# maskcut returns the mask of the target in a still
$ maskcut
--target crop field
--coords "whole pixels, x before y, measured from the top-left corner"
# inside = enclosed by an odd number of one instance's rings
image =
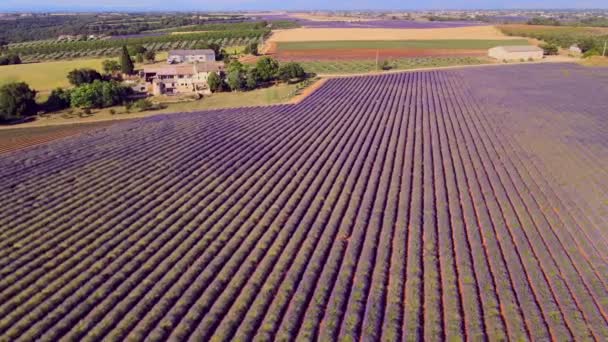
[[[272,42],[268,44],[267,53],[282,61],[317,61],[340,60],[355,60],[396,58],[419,57],[456,57],[460,56],[475,57],[486,56],[489,48],[502,45],[529,45],[528,41],[520,39],[510,40],[437,40],[379,41],[327,41],[293,42]]]
[[[331,79],[299,104],[241,108],[151,117],[99,128],[95,131],[6,154],[0,160],[0,196],[4,205],[0,215],[0,340],[149,340],[225,341],[230,340],[429,340],[608,340],[608,177],[608,131],[606,106],[608,70],[567,64],[542,64],[427,71]]]
[[[377,41],[365,41],[361,40],[353,41],[317,41],[295,42],[281,42],[277,43],[277,49],[280,53],[282,51],[317,50],[348,49],[458,49],[471,50],[482,49],[486,50],[495,46],[514,45],[529,45],[528,41],[524,39],[500,40],[494,40],[472,39],[467,40],[451,39],[443,40],[436,39],[432,40],[409,40],[401,41],[397,40]]]
[[[355,60],[337,60],[305,61],[299,61],[306,72],[313,73],[320,75],[335,75],[365,73],[370,72],[379,71],[380,65],[376,63],[376,60],[370,59],[357,59]],[[428,57],[406,58],[388,58],[384,55],[380,55],[379,61],[386,60],[391,70],[404,70],[421,68],[456,66],[473,65],[488,63],[491,61],[485,59],[466,56],[467,57]]]
[[[383,28],[300,28],[274,31],[268,40],[278,42],[326,41],[339,41],[350,40],[375,41],[398,40],[446,40],[450,39],[465,40],[473,39],[488,40],[501,40],[518,39],[506,35],[493,26],[468,26],[464,27],[434,28],[417,29]]]

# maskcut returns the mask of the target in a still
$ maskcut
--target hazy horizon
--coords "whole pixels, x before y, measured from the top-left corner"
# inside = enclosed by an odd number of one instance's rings
[[[67,11],[74,12],[85,11],[89,12],[126,11],[137,12],[170,11],[268,11],[321,10],[444,10],[532,10],[536,9],[557,10],[608,9],[608,2],[594,0],[578,1],[574,6],[571,1],[553,0],[522,1],[518,0],[510,1],[507,7],[502,1],[462,0],[455,1],[433,0],[427,1],[421,4],[412,4],[404,5],[402,1],[390,0],[368,1],[347,1],[295,0],[286,5],[284,1],[276,0],[225,0],[220,2],[188,0],[182,0],[178,4],[157,0],[132,0],[127,3],[122,0],[102,0],[94,5],[77,0],[44,0],[40,1],[32,0],[5,0],[0,6],[0,12],[48,12]]]

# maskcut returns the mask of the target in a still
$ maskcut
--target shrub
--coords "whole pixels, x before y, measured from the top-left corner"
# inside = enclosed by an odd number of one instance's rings
[[[217,73],[213,72],[209,74],[207,81],[209,88],[212,92],[217,92],[222,90],[222,84],[223,82],[221,77],[222,76]]]
[[[121,70],[121,66],[120,65],[117,61],[113,60],[103,60],[102,65],[103,69],[106,74],[113,74]]]
[[[70,83],[75,86],[80,86],[84,84],[88,84],[92,83],[96,80],[101,80],[102,78],[101,74],[94,69],[86,68],[80,69],[74,69],[68,73],[67,77]]]
[[[557,55],[559,49],[557,45],[550,43],[544,43],[546,44],[542,44],[539,46],[543,49],[544,55]]]
[[[45,103],[43,107],[46,112],[51,112],[61,110],[70,107],[71,103],[71,99],[70,98],[71,94],[69,90],[65,90],[61,88],[56,88],[58,89],[53,90]]]
[[[146,99],[140,99],[135,102],[134,105],[140,112],[146,111],[154,108],[154,106],[152,102],[150,100]]]
[[[21,82],[17,83],[10,83],[0,87],[0,122],[6,122],[20,119],[36,115],[38,107],[35,101],[36,91],[30,89],[26,83]]]
[[[15,54],[10,54],[12,55],[0,56],[0,65],[11,65],[20,64],[22,63],[20,58],[19,56]]]
[[[279,69],[279,63],[273,58],[265,56],[258,60],[256,64],[256,68],[260,77],[261,81],[265,82],[273,80],[277,76]]]
[[[132,92],[131,88],[120,85],[117,81],[101,81],[97,80],[92,83],[83,85],[74,89],[71,93],[71,104],[73,107],[84,108],[103,108],[123,103]]]
[[[305,77],[305,72],[301,65],[295,62],[291,62],[285,64],[280,67],[278,71],[278,75],[279,79],[285,82],[295,79],[301,79]]]

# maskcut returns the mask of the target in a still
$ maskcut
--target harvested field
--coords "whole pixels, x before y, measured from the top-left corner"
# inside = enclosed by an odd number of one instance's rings
[[[270,41],[279,42],[324,41],[365,40],[363,41],[406,40],[442,40],[457,39],[464,40],[468,39],[491,40],[502,40],[517,39],[517,38],[506,36],[493,26],[467,26],[469,27],[445,28],[413,29],[393,29],[371,28],[301,28],[285,30],[278,30],[273,32]]]
[[[152,117],[117,124],[99,131],[11,153],[0,159],[0,195],[5,206],[0,214],[0,340],[260,340],[402,340],[608,340],[608,215],[605,211],[608,191],[608,133],[606,104],[608,71],[566,64],[545,64],[418,72],[330,80],[300,104],[220,110]]]
[[[449,49],[384,49],[380,50],[370,49],[341,49],[337,50],[292,50],[280,51],[273,56],[281,61],[316,61],[339,60],[359,60],[374,59],[377,57],[381,59],[390,58],[421,57],[436,57],[459,56],[467,56],[478,57],[487,55],[486,50],[465,50],[459,49],[455,50]]]
[[[514,39],[512,40],[422,40],[398,41],[333,41],[299,42],[273,42],[268,45],[267,53],[282,61],[312,61],[335,60],[356,60],[377,58],[430,57],[468,56],[475,57],[486,56],[488,48],[503,45],[529,45],[527,40]]]

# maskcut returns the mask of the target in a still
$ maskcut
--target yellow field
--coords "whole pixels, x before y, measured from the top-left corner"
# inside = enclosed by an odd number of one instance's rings
[[[517,38],[506,36],[493,26],[473,26],[471,27],[447,28],[417,29],[383,29],[375,28],[367,29],[357,28],[353,29],[345,28],[300,28],[285,30],[276,30],[268,41],[275,42],[321,41],[371,40],[431,40],[436,39],[440,40],[453,39],[506,40]]]
[[[25,64],[4,66],[0,66],[0,85],[12,82],[24,82],[29,83],[30,87],[42,93],[49,92],[53,89],[59,87],[69,87],[70,85],[67,79],[67,74],[72,70],[78,68],[92,68],[101,71],[102,62],[106,58],[97,58],[95,59],[87,59],[64,61],[58,61],[39,63]]]

